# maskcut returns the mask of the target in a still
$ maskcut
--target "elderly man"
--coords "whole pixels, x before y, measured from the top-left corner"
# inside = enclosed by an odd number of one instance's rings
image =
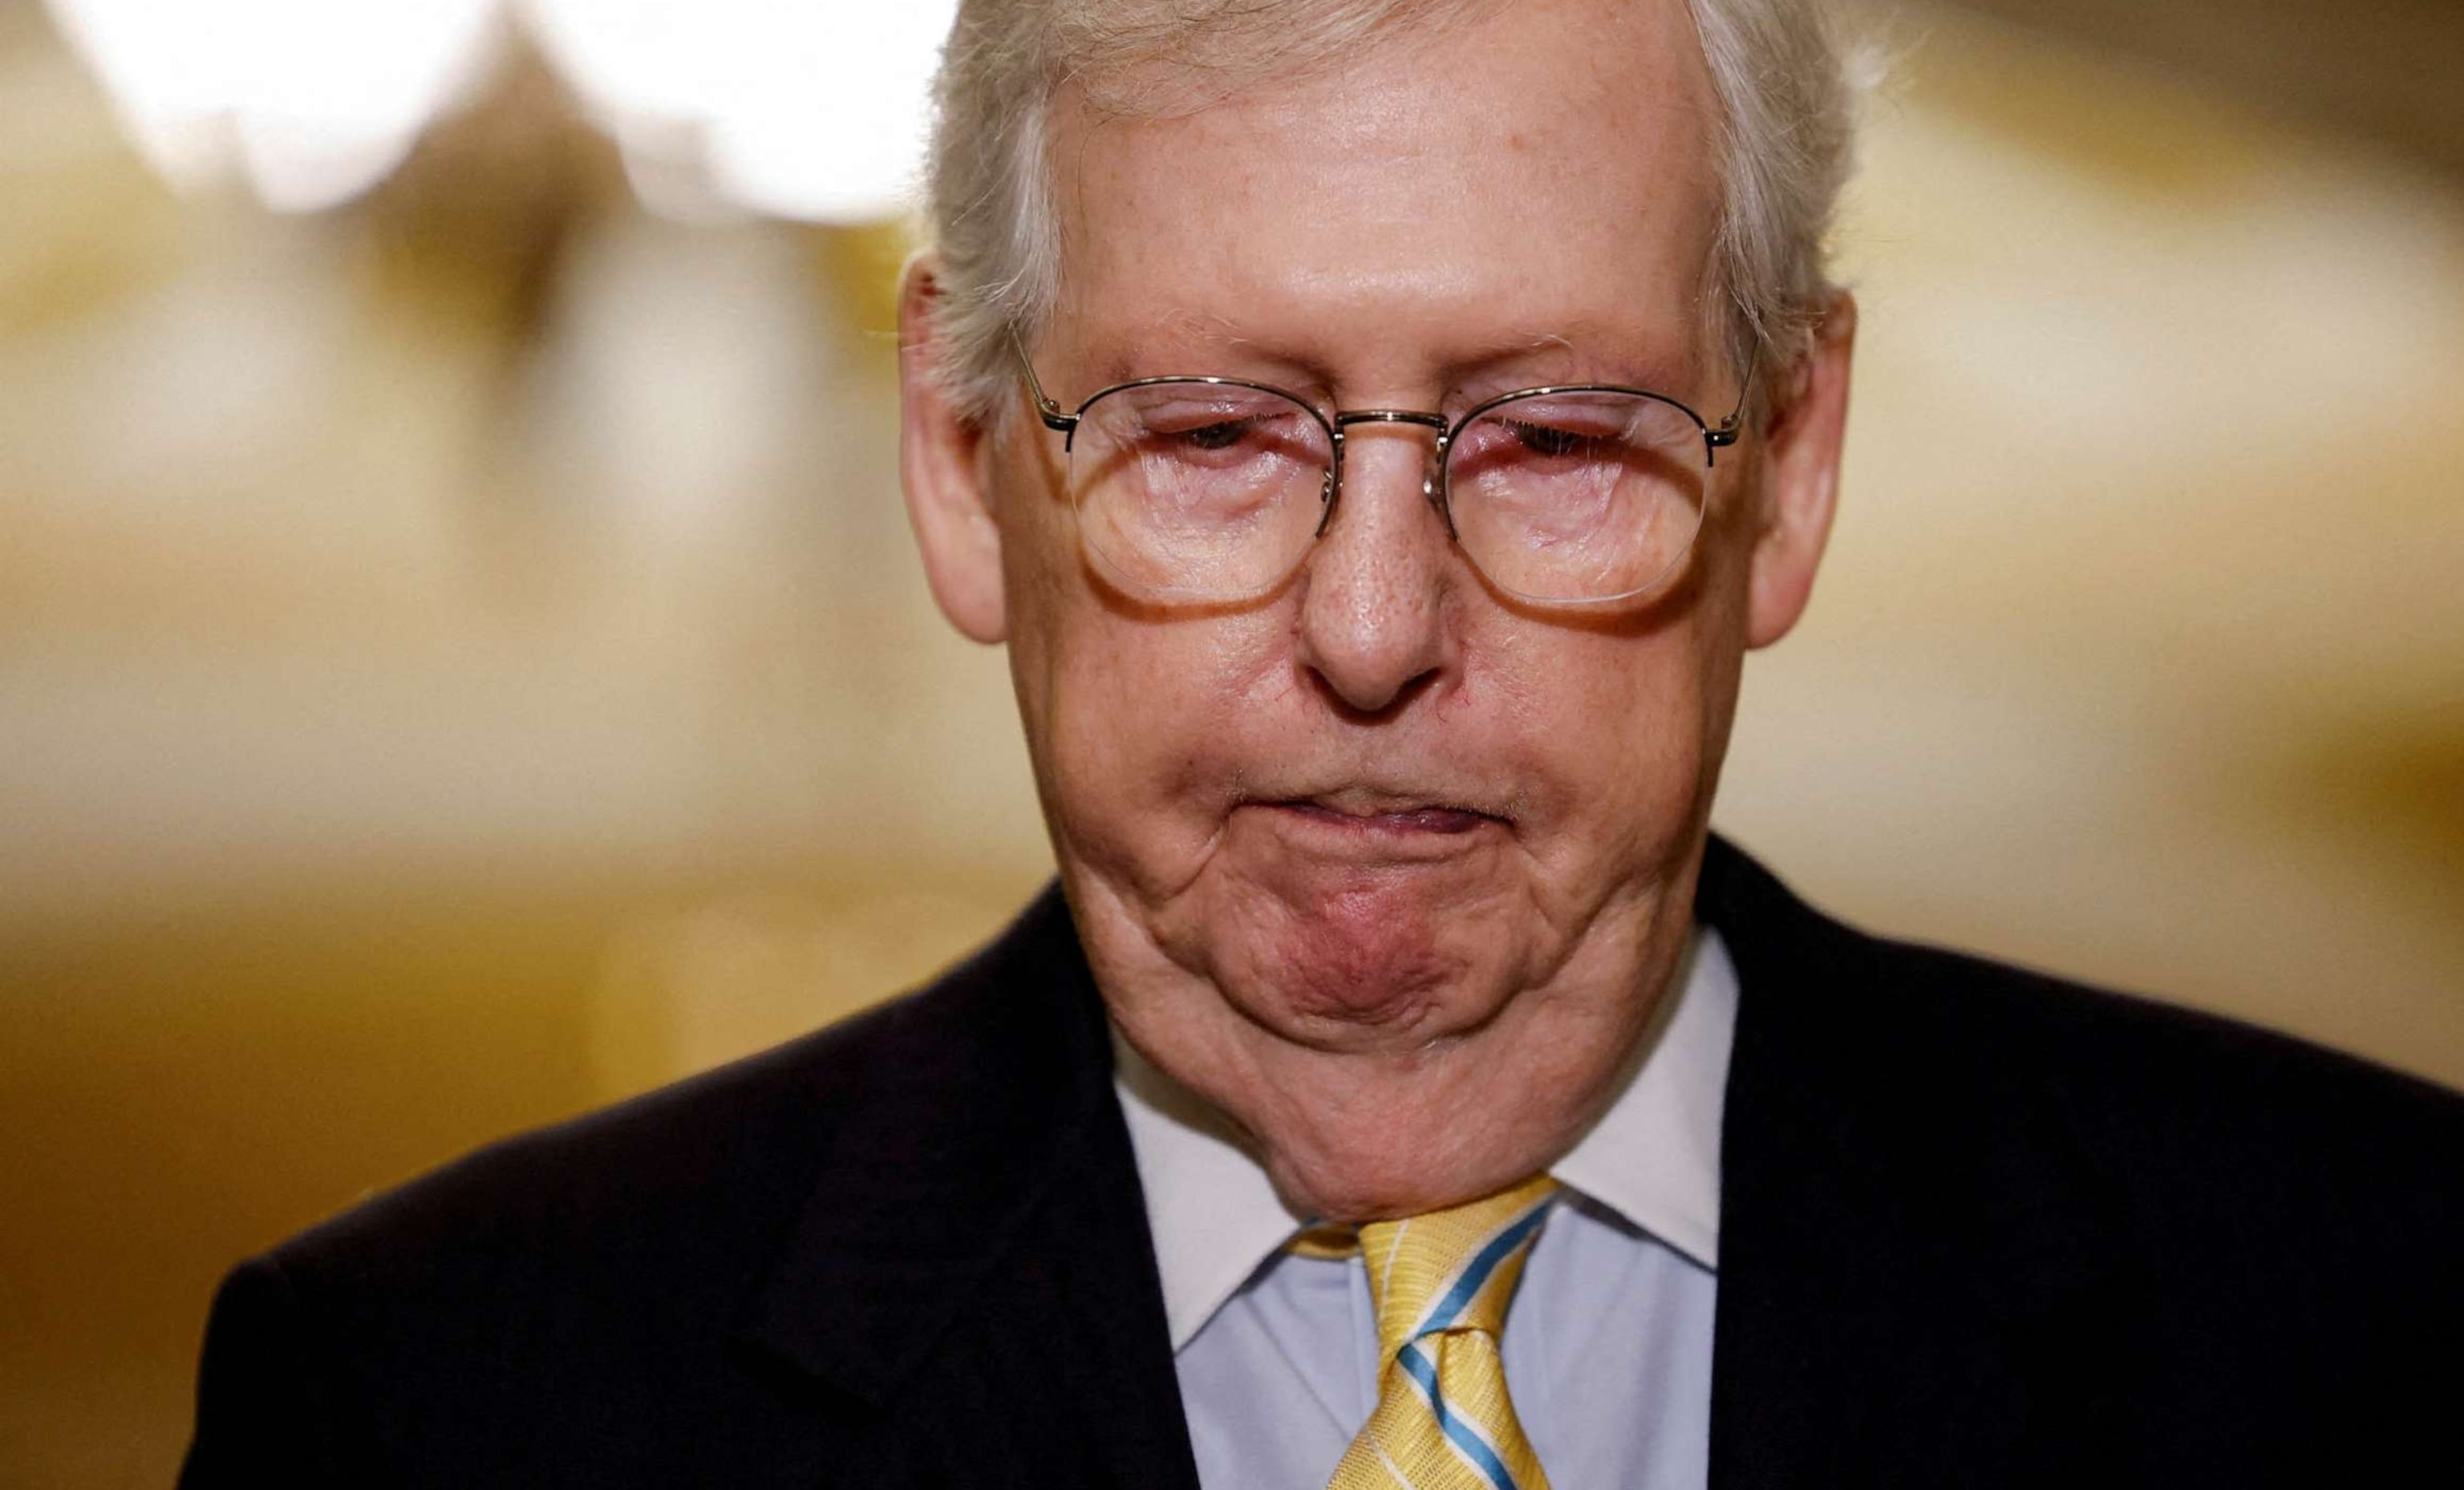
[[[2365,1482],[2451,1439],[2464,1304],[2464,1118],[2451,1097],[2275,1038],[1855,933],[1810,912],[1705,827],[1746,649],[1779,640],[1805,607],[1834,508],[1855,318],[1818,254],[1848,143],[1841,50],[1798,0],[970,0],[946,55],[928,253],[904,287],[907,493],[933,593],[966,635],[1006,644],[1061,880],[1000,942],[917,997],[743,1065],[465,1162],[248,1263],[227,1284],[209,1335],[189,1484],[1485,1487]]]

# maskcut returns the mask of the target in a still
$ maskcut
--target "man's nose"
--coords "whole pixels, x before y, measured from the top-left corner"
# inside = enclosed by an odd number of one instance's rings
[[[1355,427],[1347,434],[1340,493],[1334,511],[1309,559],[1298,635],[1298,659],[1351,709],[1368,713],[1383,712],[1434,680],[1443,668],[1447,644],[1445,611],[1453,559],[1446,521],[1427,498],[1427,483],[1434,470],[1430,432],[1408,425],[1374,425]]]

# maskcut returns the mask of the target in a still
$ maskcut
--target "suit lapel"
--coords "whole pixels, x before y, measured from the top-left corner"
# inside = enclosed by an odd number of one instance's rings
[[[1717,1490],[1793,1484],[2109,1482],[2112,1469],[2092,1447],[2121,1409],[2109,1400],[2127,1321],[2092,1238],[2099,1199],[2068,1153],[2067,1126],[2050,1093],[1997,1086],[1984,1012],[1968,1024],[1915,1006],[1937,996],[1946,960],[1880,944],[1815,915],[1751,862],[1715,839],[1706,859],[1698,914],[1721,930],[1740,969],[1741,999],[1724,1123],[1721,1273],[1715,1332],[1711,1482]]]
[[[1059,892],[1047,891],[1001,940],[924,994],[876,1012],[868,1069],[814,1192],[750,1304],[739,1333],[750,1348],[829,1389],[853,1423],[856,1447],[841,1483],[1196,1487],[1162,1301],[1131,1149],[1111,1083],[1111,1058],[1101,1008]]]

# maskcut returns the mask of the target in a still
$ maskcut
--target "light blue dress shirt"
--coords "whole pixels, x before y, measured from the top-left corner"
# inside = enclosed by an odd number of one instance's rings
[[[1719,1126],[1736,1008],[1735,971],[1716,933],[1705,929],[1605,1112],[1551,1172],[1565,1186],[1538,1238],[1507,1317],[1501,1351],[1515,1410],[1555,1490],[1703,1490],[1706,1477],[1718,1221]],[[1220,1117],[1116,1037],[1116,1080],[1147,1198],[1185,1412],[1204,1490],[1322,1490],[1377,1400],[1378,1339],[1365,1271],[1358,1259],[1309,1259],[1282,1250],[1300,1224]]]

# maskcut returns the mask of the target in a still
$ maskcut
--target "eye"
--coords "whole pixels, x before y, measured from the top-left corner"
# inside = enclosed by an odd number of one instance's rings
[[[1581,433],[1520,420],[1509,420],[1508,427],[1524,448],[1535,454],[1551,457],[1559,457],[1574,454],[1594,438]]]
[[[1231,448],[1249,433],[1249,421],[1221,421],[1180,432],[1177,439],[1200,450],[1219,451]]]

